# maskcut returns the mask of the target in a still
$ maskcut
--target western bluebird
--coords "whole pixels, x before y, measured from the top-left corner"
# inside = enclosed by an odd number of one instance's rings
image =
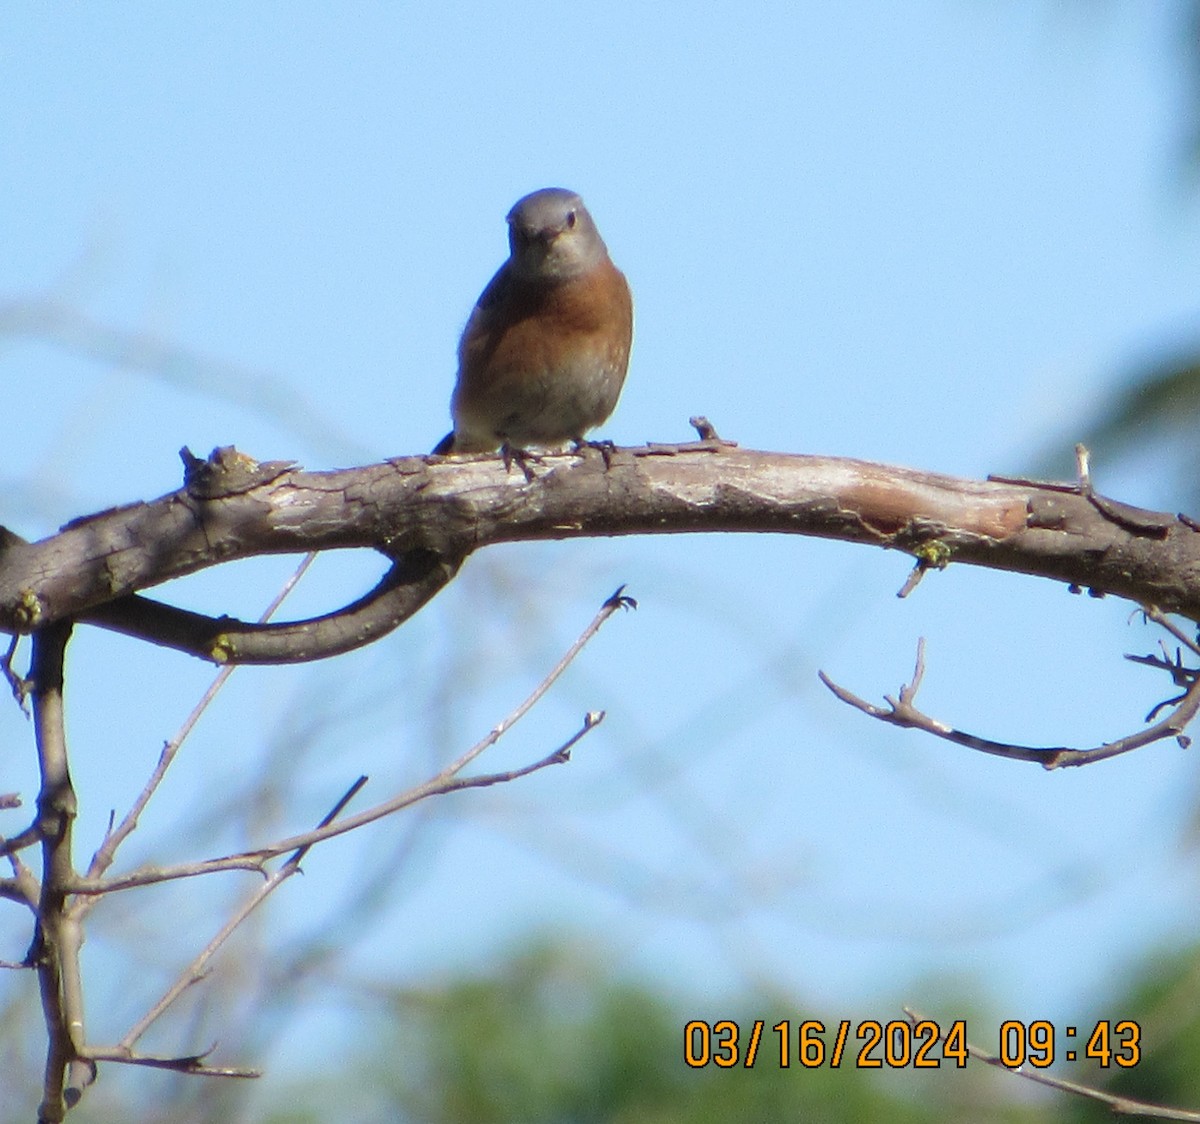
[[[607,420],[616,405],[626,374],[632,339],[633,316],[630,289],[623,274],[614,266],[592,218],[579,195],[565,189],[547,188],[522,197],[508,213],[510,255],[484,290],[470,316],[459,343],[457,380],[450,405],[454,428],[435,449],[435,453],[468,452],[562,446],[569,441],[582,442],[584,433]]]

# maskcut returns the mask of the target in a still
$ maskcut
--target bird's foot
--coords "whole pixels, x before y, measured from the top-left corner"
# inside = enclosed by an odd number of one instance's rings
[[[606,472],[610,467],[617,448],[613,442],[607,439],[599,440],[585,440],[581,438],[575,438],[572,442],[572,451],[578,453],[585,449],[594,449],[600,452],[604,460]]]
[[[538,454],[512,445],[506,441],[500,446],[500,454],[504,463],[506,472],[510,472],[514,463],[520,468],[525,477],[527,483],[534,479],[534,474],[529,466],[529,462],[535,462],[541,459]]]

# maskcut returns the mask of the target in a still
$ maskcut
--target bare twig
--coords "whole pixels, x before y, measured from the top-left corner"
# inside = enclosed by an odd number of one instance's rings
[[[6,838],[0,837],[0,856],[14,855],[21,850],[38,844],[40,840],[35,822],[15,836]]]
[[[449,778],[425,795],[440,795],[465,789],[486,787],[515,780],[541,770],[552,765],[567,763],[570,759],[570,751],[583,737],[603,721],[605,711],[591,711],[586,714],[580,727],[560,746],[542,759],[517,769],[462,778]]]
[[[31,686],[30,682],[15,671],[13,664],[20,638],[20,634],[14,634],[4,655],[0,660],[0,672],[8,683],[15,700],[28,717],[27,697]]]
[[[1173,683],[1177,686],[1185,688],[1191,684],[1200,672],[1196,669],[1188,667],[1183,663],[1182,651],[1177,648],[1174,657],[1170,654],[1165,643],[1160,640],[1159,645],[1162,656],[1149,655],[1143,656],[1127,654],[1125,658],[1131,662],[1165,671],[1170,675]]]
[[[206,691],[172,739],[165,743],[157,763],[145,786],[118,827],[107,832],[101,846],[94,855],[87,873],[88,878],[100,878],[111,865],[121,844],[136,828],[140,816],[159,786],[183,743],[233,672],[236,665],[227,665],[219,671]],[[303,559],[258,619],[265,624],[278,609],[317,557],[316,553],[309,553]],[[79,903],[80,916],[85,915],[94,906],[96,899],[89,899]]]
[[[172,744],[168,744],[151,779],[118,829],[111,826],[91,866],[100,876],[75,877],[70,862],[70,829],[74,811],[62,724],[62,657],[71,625],[52,625],[35,634],[35,715],[44,777],[36,827],[45,852],[37,938],[28,961],[39,970],[50,1037],[41,1120],[60,1121],[96,1076],[96,1062],[104,1060],[211,1076],[257,1076],[254,1070],[206,1066],[204,1053],[165,1057],[134,1052],[141,1035],[189,988],[204,977],[208,964],[229,937],[273,890],[299,870],[301,861],[313,845],[433,795],[509,782],[569,759],[571,748],[603,719],[603,712],[589,712],[579,729],[565,743],[543,758],[518,769],[463,777],[461,772],[499,739],[535,705],[615,610],[636,605],[620,588],[604,604],[561,660],[507,718],[429,781],[359,815],[338,821],[337,816],[366,781],[361,777],[313,831],[252,852],[165,871],[142,871],[126,878],[104,879],[102,873],[112,862],[117,846],[129,835],[199,713],[224,680],[221,675]],[[121,888],[221,869],[246,867],[263,872],[268,859],[288,851],[293,853],[236,911],[160,998],[114,1047],[88,1047],[84,1039],[78,957],[85,906],[82,897],[68,910],[69,894],[95,895]]]
[[[461,779],[458,774],[498,740],[537,703],[601,627],[618,609],[636,607],[636,601],[624,594],[622,586],[601,607],[593,619],[556,665],[514,711],[499,723],[483,738],[432,778],[373,807],[320,828],[258,848],[215,859],[164,868],[146,868],[108,879],[79,878],[72,885],[74,893],[96,895],[171,880],[236,869],[260,870],[268,859],[299,847],[308,846],[361,827],[428,798],[468,788],[483,787],[507,781],[567,760],[569,749],[603,719],[603,712],[590,712],[579,731],[561,747],[540,761],[511,773],[494,773]]]
[[[482,739],[439,774],[439,777],[456,774],[487,749],[493,745],[537,703],[557,680],[604,624],[619,609],[634,609],[638,606],[636,600],[626,595],[623,584],[605,601],[593,619],[559,661],[530,694],[512,713],[498,724]]]
[[[1194,654],[1200,657],[1200,644],[1186,633],[1164,613],[1154,606],[1142,606],[1142,612],[1146,618],[1161,626]]]
[[[919,561],[913,567],[901,588],[897,593],[897,597],[904,600],[917,586],[923,578],[929,567]]]
[[[1200,710],[1200,676],[1195,676],[1185,693],[1170,704],[1173,708],[1167,717],[1141,731],[1095,747],[1083,749],[1060,746],[1035,747],[999,742],[961,731],[920,711],[913,704],[924,674],[924,638],[918,641],[916,662],[913,676],[896,697],[885,695],[886,707],[871,704],[836,683],[823,670],[818,673],[822,682],[840,700],[879,720],[904,728],[917,729],[962,746],[982,752],[1011,759],[1035,762],[1047,769],[1081,766],[1110,758],[1167,738],[1174,738],[1185,747],[1191,743],[1183,732]],[[1191,648],[1196,646],[1167,617],[1153,606],[1142,609],[1148,618],[1166,629]]]
[[[1153,513],[1103,496],[1095,490],[1091,476],[1090,451],[1081,442],[1074,446],[1078,483],[1077,488],[1078,494],[1086,499],[1102,515],[1116,525],[1137,534],[1165,537],[1170,527],[1181,520],[1163,513]]]
[[[305,846],[297,849],[293,855],[259,887],[245,901],[157,1002],[122,1038],[116,1049],[130,1055],[119,1060],[133,1061],[133,1046],[150,1026],[190,987],[204,977],[207,965],[217,951],[250,914],[276,889],[299,870],[300,863],[309,848]],[[368,779],[364,776],[358,778],[321,821],[320,826],[328,826],[361,789]],[[194,1067],[189,1067],[187,1072],[195,1072]],[[253,1075],[246,1072],[238,1075]]]
[[[37,877],[21,860],[17,854],[13,853],[8,856],[13,875],[11,879],[0,880],[0,896],[24,904],[36,915],[41,891]]]
[[[295,848],[310,846],[369,824],[428,798],[466,789],[487,787],[517,779],[553,765],[568,762],[571,748],[604,719],[603,711],[588,713],[579,729],[561,746],[540,760],[515,770],[484,774],[463,778],[452,774],[464,765],[456,762],[433,778],[369,809],[324,827],[251,850],[223,857],[163,868],[143,868],[123,876],[97,881],[79,879],[72,887],[74,893],[96,895],[174,880],[233,870],[247,870],[263,873],[266,861]]]
[[[724,447],[733,448],[737,447],[737,442],[728,441],[720,437],[711,421],[704,415],[696,415],[689,418],[689,423],[697,432],[700,441],[694,444],[708,444],[718,447]]]
[[[206,1065],[204,1061],[210,1051],[200,1054],[175,1057],[137,1054],[118,1045],[113,1047],[87,1047],[86,1057],[93,1062],[103,1061],[168,1070],[190,1075],[233,1078],[257,1078],[261,1076],[261,1070],[236,1067],[217,1067]]]
[[[1094,492],[1090,472],[1090,451],[1081,443],[1077,443],[1074,447],[1079,492],[1083,495],[1090,495]]]
[[[1159,1105],[1107,1092],[1076,1082],[1052,1076],[1036,1069],[1014,1068],[1005,1064],[999,1057],[968,1042],[966,1048],[971,1059],[977,1059],[1026,1080],[1064,1092],[1090,1099],[1106,1105],[1117,1114],[1152,1117],[1160,1119],[1200,1122],[1200,1112]],[[925,1021],[916,1011],[906,1006],[902,1008],[906,1017],[914,1027]],[[938,1041],[946,1039],[944,1033]]]

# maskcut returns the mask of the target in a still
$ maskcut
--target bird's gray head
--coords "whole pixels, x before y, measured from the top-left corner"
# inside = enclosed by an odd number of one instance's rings
[[[607,256],[606,248],[579,194],[560,188],[546,188],[527,195],[518,201],[508,213],[511,268],[522,278],[552,281],[567,280],[587,272]]]

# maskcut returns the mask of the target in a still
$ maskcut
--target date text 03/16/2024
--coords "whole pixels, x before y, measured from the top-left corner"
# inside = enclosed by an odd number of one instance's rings
[[[731,1020],[688,1022],[684,1029],[684,1060],[689,1067],[752,1068],[762,1050],[775,1046],[780,1067],[788,1068],[794,1060],[804,1068],[853,1066],[857,1068],[938,1068],[947,1063],[962,1068],[970,1054],[965,1020],[956,1020],[945,1029],[932,1020],[857,1021],[843,1020],[828,1027],[820,1020],[781,1021],[768,1028],[765,1020],[757,1019],[747,1024]],[[1009,1020],[999,1025],[997,1056],[1004,1066],[1045,1068],[1057,1061],[1089,1060],[1102,1066],[1136,1067],[1141,1058],[1141,1027],[1136,1021],[1127,1020],[1100,1020],[1089,1029],[1069,1025],[1061,1028],[1046,1020]]]

